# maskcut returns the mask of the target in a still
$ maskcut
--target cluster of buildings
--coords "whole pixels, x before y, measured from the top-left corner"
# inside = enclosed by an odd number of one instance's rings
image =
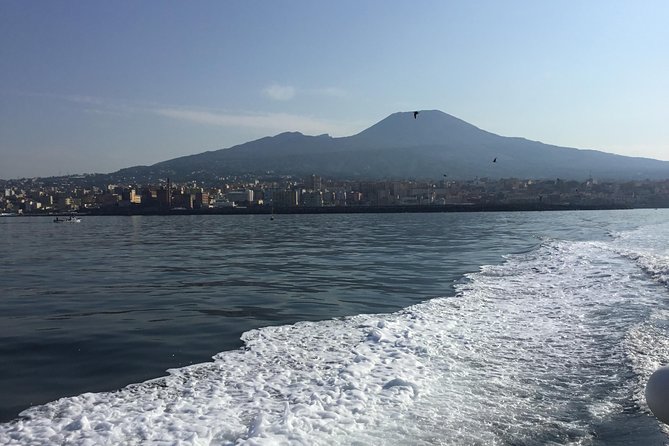
[[[669,207],[669,180],[661,181],[601,182],[591,179],[586,181],[550,180],[494,179],[479,178],[466,181],[455,181],[444,178],[437,181],[355,181],[324,179],[316,175],[304,179],[289,177],[269,179],[231,178],[216,185],[206,185],[195,182],[174,183],[167,179],[159,184],[95,184],[94,177],[80,176],[10,180],[0,180],[0,211],[4,214],[50,214],[122,209],[143,211],[156,210],[270,207],[274,209],[330,207],[462,205],[484,204],[521,206],[542,203],[548,205],[618,207]]]

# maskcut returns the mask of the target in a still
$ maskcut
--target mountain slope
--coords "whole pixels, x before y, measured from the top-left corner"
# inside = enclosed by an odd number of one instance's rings
[[[449,178],[466,179],[477,177],[559,178],[570,179],[583,179],[592,176],[604,179],[652,179],[669,178],[669,162],[616,155],[598,151],[559,147],[521,138],[505,137],[485,131],[441,111],[421,111],[415,119],[413,112],[395,113],[356,135],[334,139],[327,135],[307,136],[297,132],[290,132],[263,138],[230,148],[177,158],[148,166],[139,166],[122,170],[112,175],[121,178],[144,178],[148,181],[169,177],[177,181],[191,179],[211,179],[226,175],[261,174],[305,175],[316,174],[329,177],[370,179],[441,178],[445,173]]]

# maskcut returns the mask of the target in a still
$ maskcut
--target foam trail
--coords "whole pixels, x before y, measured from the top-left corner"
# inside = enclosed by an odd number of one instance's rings
[[[360,315],[348,318],[257,329],[244,334],[245,349],[217,354],[212,362],[171,370],[168,376],[107,393],[85,394],[29,409],[18,420],[0,426],[0,444],[210,444],[231,445],[302,444],[586,444],[595,442],[594,429],[621,409],[641,384],[633,349],[646,350],[662,330],[648,338],[635,334],[659,306],[667,291],[643,274],[636,263],[616,252],[615,240],[608,243],[547,241],[537,251],[508,257],[502,266],[486,266],[457,286],[457,296],[436,299],[388,315]]]

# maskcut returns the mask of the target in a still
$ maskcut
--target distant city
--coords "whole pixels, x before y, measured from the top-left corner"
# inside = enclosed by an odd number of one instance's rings
[[[79,175],[63,177],[0,180],[0,211],[4,215],[53,215],[77,213],[114,215],[188,213],[278,213],[323,212],[404,211],[578,209],[669,207],[669,180],[655,181],[650,180],[619,182],[590,179],[583,181],[556,179],[500,179],[478,178],[464,181],[445,178],[437,180],[412,180],[360,181],[328,179],[315,175],[305,178],[287,176],[271,178],[246,176],[221,178],[218,184],[205,184],[195,181],[179,183],[164,179],[155,184],[96,184],[97,175]]]

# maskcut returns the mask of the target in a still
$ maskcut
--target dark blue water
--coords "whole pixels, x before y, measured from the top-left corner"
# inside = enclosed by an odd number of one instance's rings
[[[3,248],[0,275],[0,421],[10,420],[27,407],[70,395],[113,389],[163,375],[166,369],[207,361],[217,352],[241,347],[240,334],[253,328],[364,313],[388,313],[434,297],[453,295],[453,283],[483,265],[501,263],[505,254],[526,252],[536,248],[545,237],[571,239],[607,237],[609,228],[635,226],[628,212],[416,214],[284,215],[272,220],[264,216],[89,217],[77,224],[53,224],[50,218],[0,218],[0,238]]]

